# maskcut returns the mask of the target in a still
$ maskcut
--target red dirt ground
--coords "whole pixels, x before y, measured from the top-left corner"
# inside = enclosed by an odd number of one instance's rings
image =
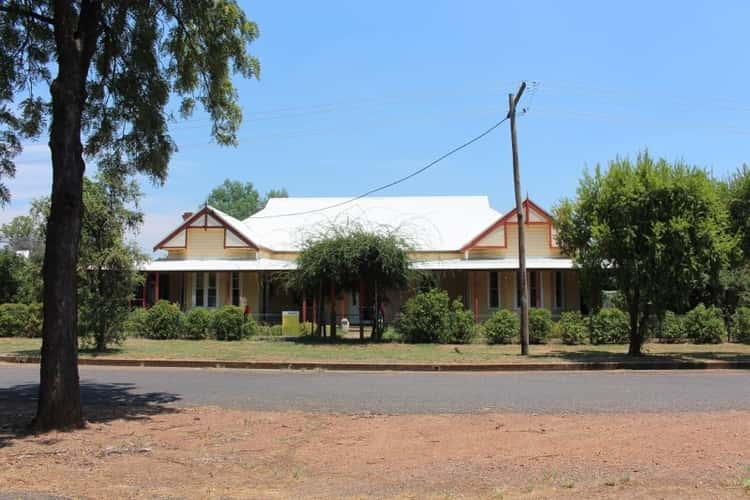
[[[516,413],[491,413],[448,415],[393,415],[256,412],[212,408],[166,409],[156,413],[136,415],[130,408],[125,418],[113,410],[91,414],[93,422],[84,430],[23,437],[13,425],[0,426],[0,492],[40,492],[76,497],[117,498],[190,497],[309,498],[750,498],[750,412],[529,415]],[[26,420],[30,409],[0,408],[0,423]]]

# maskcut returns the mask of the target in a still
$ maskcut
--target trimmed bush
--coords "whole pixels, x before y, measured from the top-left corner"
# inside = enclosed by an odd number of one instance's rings
[[[451,301],[449,295],[443,290],[432,289],[418,294],[406,301],[396,323],[396,329],[405,342],[418,343],[470,343],[473,339],[476,331],[472,313],[464,308],[463,302],[459,298]]]
[[[629,339],[629,320],[627,314],[620,309],[612,308],[604,308],[592,317],[591,344],[618,344],[627,343]]]
[[[241,340],[245,334],[243,310],[237,306],[227,305],[216,311],[213,316],[212,327],[217,340],[226,340],[230,341],[237,340]]]
[[[553,323],[551,313],[549,310],[542,308],[529,308],[529,344],[546,344],[553,328]]]
[[[446,343],[457,344],[468,344],[472,342],[477,331],[472,312],[466,309],[461,300],[455,299],[451,305],[451,312],[449,315],[449,337]]]
[[[185,316],[184,327],[182,335],[184,338],[200,340],[209,338],[212,334],[211,326],[212,318],[212,312],[208,309],[201,307],[195,307],[190,309]]]
[[[166,300],[160,300],[148,310],[145,319],[145,327],[144,336],[153,339],[175,339],[179,337],[182,331],[183,315],[178,306]]]
[[[407,300],[397,321],[396,328],[406,342],[415,343],[446,343],[449,333],[450,298],[445,291],[433,289],[426,292],[419,293]]]
[[[147,322],[148,310],[141,307],[136,307],[128,313],[128,315],[123,325],[123,332],[125,337],[147,337]]]
[[[520,323],[518,315],[514,312],[507,309],[500,309],[484,322],[482,326],[486,339],[489,344],[506,344],[511,343],[519,334]]]
[[[702,304],[699,305],[685,315],[684,324],[686,334],[695,344],[714,344],[721,343],[726,335],[726,327],[720,309],[712,306],[707,308]]]
[[[750,343],[750,307],[739,307],[733,316],[732,326],[733,338],[735,342]]]
[[[39,337],[41,334],[41,327],[42,321],[40,304],[28,304],[7,303],[5,304],[0,304],[0,337]]]
[[[663,319],[660,323],[659,334],[659,338],[662,342],[669,343],[679,343],[687,341],[687,336],[685,328],[685,320],[684,316],[678,315],[671,311],[667,311]]]
[[[586,343],[589,335],[588,325],[582,316],[579,311],[567,311],[562,313],[560,319],[557,323],[557,328],[560,334],[562,342],[567,345],[578,345]]]

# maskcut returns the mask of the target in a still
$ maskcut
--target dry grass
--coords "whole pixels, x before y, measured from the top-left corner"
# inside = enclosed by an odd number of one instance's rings
[[[478,344],[455,346],[451,345],[383,343],[362,343],[355,339],[347,339],[334,342],[309,341],[303,338],[292,340],[248,340],[235,342],[174,340],[153,340],[134,338],[127,340],[124,344],[105,353],[82,351],[82,357],[94,356],[114,358],[157,359],[187,359],[229,361],[321,361],[354,362],[471,363],[493,362],[498,363],[601,361],[610,361],[626,359],[627,345],[581,346],[568,346],[556,343],[531,347],[531,356],[525,357],[519,356],[519,345],[505,345],[493,346]],[[683,360],[750,360],[750,345],[728,343],[716,345],[666,344],[650,343],[645,345],[645,351],[649,356],[657,358],[673,358]],[[0,338],[0,354],[37,355],[41,344],[40,339],[16,338]]]

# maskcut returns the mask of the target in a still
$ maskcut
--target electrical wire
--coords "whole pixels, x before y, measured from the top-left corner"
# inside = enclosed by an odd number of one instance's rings
[[[321,208],[284,214],[279,214],[263,216],[250,216],[252,220],[286,217],[306,215],[320,212],[352,203],[373,194],[404,182],[426,171],[440,162],[485,137],[510,118],[507,116],[493,125],[480,134],[433,160],[424,166],[396,180],[372,189],[359,195],[344,201],[338,202]]]

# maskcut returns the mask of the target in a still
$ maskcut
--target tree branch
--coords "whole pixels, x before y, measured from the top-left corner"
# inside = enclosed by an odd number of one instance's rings
[[[13,14],[33,19],[50,25],[54,25],[54,19],[48,16],[35,12],[31,10],[23,9],[16,5],[10,5],[8,6],[0,6],[0,12],[4,12],[9,14]]]

